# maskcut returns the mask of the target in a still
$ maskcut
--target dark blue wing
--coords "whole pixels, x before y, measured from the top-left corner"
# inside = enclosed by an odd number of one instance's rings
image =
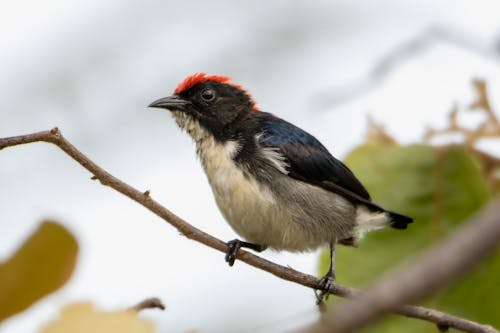
[[[333,157],[325,147],[313,136],[290,123],[269,114],[265,114],[260,127],[263,133],[259,138],[259,144],[263,147],[267,147],[277,149],[283,156],[286,160],[288,174],[289,176],[326,189],[341,195],[352,201],[362,202],[372,205],[369,194],[365,188],[348,168],[340,161]]]

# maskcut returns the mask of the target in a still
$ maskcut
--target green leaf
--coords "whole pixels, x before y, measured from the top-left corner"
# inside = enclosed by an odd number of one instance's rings
[[[39,227],[24,243],[10,259],[0,265],[0,322],[11,315],[24,310],[41,298],[61,287],[70,277],[75,266],[78,249],[78,244],[70,232],[57,223],[49,221],[43,221]]]
[[[406,230],[397,230],[388,228],[368,234],[359,248],[338,247],[336,271],[339,283],[354,286],[363,286],[375,280],[385,271],[412,258],[431,244],[439,241],[452,232],[460,224],[477,211],[489,200],[490,196],[482,171],[472,154],[462,146],[435,147],[419,144],[405,146],[389,145],[377,143],[367,143],[357,148],[349,154],[345,161],[369,191],[374,201],[386,208],[413,217],[416,221]],[[496,255],[471,274],[455,285],[441,292],[427,302],[430,306],[475,320],[495,325],[500,325],[500,316],[498,316],[498,300],[500,296],[498,281],[500,274],[500,256]],[[435,326],[403,318],[391,318],[365,332],[437,332]],[[328,263],[328,256],[326,252],[320,257],[320,271],[325,273]]]

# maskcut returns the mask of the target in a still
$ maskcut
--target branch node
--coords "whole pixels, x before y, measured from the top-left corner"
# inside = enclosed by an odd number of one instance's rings
[[[99,178],[95,175],[94,175],[89,179],[93,180],[97,180]]]
[[[144,197],[145,196],[149,196],[150,194],[150,190],[145,190],[147,191],[143,192]]]
[[[57,128],[59,127],[55,127],[50,130],[50,134],[56,136],[56,137],[60,137],[61,135],[61,133],[59,129]]]

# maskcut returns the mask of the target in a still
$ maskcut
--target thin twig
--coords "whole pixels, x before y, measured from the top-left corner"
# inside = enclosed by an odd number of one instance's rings
[[[78,150],[68,141],[63,137],[58,129],[54,129],[25,135],[0,139],[0,150],[7,147],[36,142],[48,142],[56,145],[95,176],[102,184],[110,187],[142,205],[176,228],[189,239],[195,240],[212,248],[225,253],[227,249],[226,243],[196,228],[174,214],[147,195],[114,177],[96,164]],[[491,327],[438,311],[418,306],[404,305],[396,311],[396,313],[459,329],[463,331],[477,333],[486,333],[497,332]],[[280,278],[315,289],[321,289],[318,278],[272,262],[241,249],[237,254],[238,259],[250,265],[270,273]],[[332,294],[342,297],[353,297],[361,293],[359,290],[334,284],[328,291]]]
[[[500,122],[491,105],[488,93],[487,82],[481,79],[476,79],[472,81],[476,96],[475,98],[467,110],[460,110],[457,105],[454,105],[448,116],[448,123],[447,127],[440,129],[428,128],[424,136],[424,140],[428,140],[447,134],[461,134],[463,137],[463,143],[467,146],[474,147],[479,140],[487,138],[496,138],[500,137]],[[482,113],[486,116],[476,129],[470,129],[460,124],[458,120],[458,114],[466,111],[477,111]]]
[[[453,44],[458,47],[475,53],[487,59],[492,59],[497,64],[500,57],[500,52],[498,52],[498,46],[493,43],[487,43],[479,42],[481,39],[468,34],[463,31],[455,31],[442,26],[429,26],[414,36],[397,45],[375,62],[374,66],[370,69],[365,77],[349,82],[344,82],[340,85],[331,87],[325,91],[318,93],[314,100],[315,102],[319,101],[324,108],[331,108],[337,105],[353,100],[358,96],[378,87],[380,82],[405,62],[410,61],[421,53],[438,43]]]
[[[165,309],[165,305],[163,304],[159,298],[149,298],[142,301],[130,308],[130,310],[138,312],[141,311],[145,309],[158,309],[163,310]]]
[[[419,259],[393,273],[382,278],[359,297],[331,310],[316,324],[302,332],[330,332],[341,333],[352,332],[374,321],[382,318],[384,314],[396,311],[402,304],[417,301],[431,294],[441,287],[448,285],[478,264],[495,250],[500,245],[500,200],[490,205],[488,209],[481,211],[478,215],[462,226],[446,240],[432,247]],[[439,327],[448,327],[443,323],[439,323]],[[499,332],[492,327],[489,332]]]

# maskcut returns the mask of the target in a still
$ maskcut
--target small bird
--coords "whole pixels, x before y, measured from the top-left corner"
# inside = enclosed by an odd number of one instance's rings
[[[228,249],[225,259],[232,267],[240,247],[246,247],[259,252],[267,248],[297,252],[313,250],[328,244],[330,251],[330,268],[320,282],[321,289],[316,291],[318,303],[322,302],[334,280],[334,254],[335,244],[356,246],[366,232],[386,226],[398,229],[406,229],[412,218],[389,211],[372,202],[368,192],[347,166],[333,156],[315,137],[292,124],[270,113],[260,111],[250,94],[239,85],[232,83],[228,77],[196,73],[184,79],[177,87],[172,96],[157,100],[148,106],[170,110],[178,125],[190,135],[196,144],[196,151],[205,171],[219,209],[229,224],[245,241],[236,239],[228,242]]]

